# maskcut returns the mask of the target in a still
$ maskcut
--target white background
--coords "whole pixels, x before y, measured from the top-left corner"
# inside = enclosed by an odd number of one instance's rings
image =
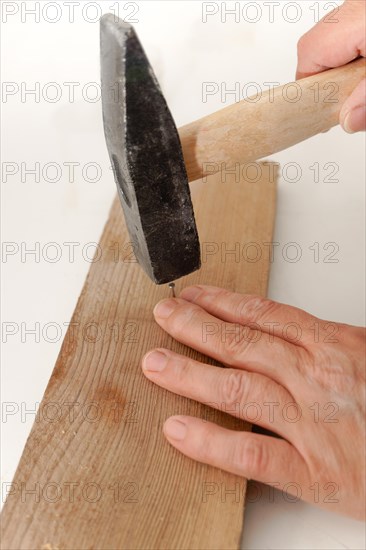
[[[2,98],[2,162],[13,162],[19,171],[2,183],[2,239],[15,253],[2,258],[3,285],[2,300],[3,343],[2,398],[8,413],[2,420],[2,483],[11,480],[34,418],[32,411],[41,399],[55,362],[63,338],[53,343],[55,330],[42,334],[42,329],[50,322],[59,324],[64,335],[90,264],[83,257],[82,250],[91,257],[94,250],[85,248],[86,243],[98,242],[115,190],[103,135],[100,101],[93,102],[95,87],[84,87],[91,82],[99,82],[99,27],[93,21],[98,14],[95,5],[82,12],[82,6],[91,2],[81,2],[75,9],[75,22],[69,22],[69,9],[60,1],[60,20],[53,24],[44,19],[56,19],[57,11],[52,6],[36,21],[23,8],[34,8],[34,2],[2,2],[2,7],[12,4],[20,10],[2,25],[1,60],[3,82],[15,82],[20,91]],[[292,162],[301,171],[298,179],[294,166],[283,173],[279,186],[275,241],[280,243],[271,268],[269,294],[271,298],[301,307],[323,318],[359,325],[364,324],[364,213],[364,135],[349,136],[337,128],[273,157],[283,166]],[[294,79],[296,64],[296,43],[300,36],[314,24],[317,3],[321,17],[336,3],[302,1],[283,9],[288,2],[276,7],[274,22],[270,22],[269,7],[259,1],[262,13],[254,24],[256,13],[252,7],[236,23],[232,15],[222,22],[222,11],[202,22],[202,3],[198,1],[138,2],[136,29],[155,70],[178,126],[216,110],[236,100],[231,94],[223,104],[219,93],[202,101],[203,82],[226,83],[228,89],[255,81],[265,89],[264,82],[288,82]],[[243,546],[248,549],[307,548],[365,548],[363,524],[325,512],[304,503],[288,503],[279,492],[273,504],[265,493],[259,502],[247,505]],[[50,162],[59,163],[62,174],[58,182],[50,182],[57,172],[51,169],[37,183],[34,176],[21,173],[39,163],[41,171]],[[83,180],[82,167],[91,162],[98,163],[103,171],[99,181],[92,182]],[[296,242],[303,254],[297,263],[286,261],[280,253],[289,242]],[[104,13],[119,8],[122,18],[135,9],[110,0],[98,3]],[[337,263],[326,263],[323,246],[331,242],[339,248],[335,256]],[[34,87],[38,81],[41,93],[38,103],[31,94],[22,99],[21,92]],[[61,90],[61,100],[51,103],[55,89],[47,88],[48,82],[56,82]],[[35,343],[35,335],[24,334],[24,329],[33,327],[39,322],[41,340]],[[58,243],[62,256],[59,262],[50,262],[56,250],[46,246],[52,242]],[[35,247],[40,242],[40,258],[30,255],[22,257],[21,252]],[[71,263],[66,242],[81,243],[75,249],[75,260]],[[336,163],[339,169],[332,182],[325,180],[332,170],[325,163]],[[73,103],[65,82],[78,82]],[[308,248],[319,242],[320,262],[314,262],[314,252]],[[66,163],[78,162],[72,183]],[[314,163],[320,163],[320,182],[314,182]],[[93,178],[96,172],[89,168],[85,179]],[[5,335],[12,327],[16,334]]]

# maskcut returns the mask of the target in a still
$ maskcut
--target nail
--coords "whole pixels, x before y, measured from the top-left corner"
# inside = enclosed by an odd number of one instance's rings
[[[181,292],[180,297],[188,301],[190,301],[194,302],[197,298],[203,291],[202,287],[197,286],[194,286],[186,288]]]
[[[164,432],[167,437],[176,440],[182,440],[185,438],[187,430],[186,424],[184,422],[173,417],[171,417],[165,422],[164,427]]]
[[[154,350],[146,355],[143,361],[143,369],[146,371],[158,372],[163,370],[167,363],[168,359],[166,355],[162,351]]]
[[[343,126],[344,130],[349,133],[353,133],[364,130],[366,126],[366,106],[360,106],[347,113],[344,119]]]
[[[154,309],[154,315],[157,317],[164,319],[168,318],[175,309],[177,304],[177,302],[173,299],[165,299],[157,304]]]

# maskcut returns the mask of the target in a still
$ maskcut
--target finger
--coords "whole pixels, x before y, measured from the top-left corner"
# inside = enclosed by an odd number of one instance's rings
[[[299,357],[297,353],[298,348],[274,336],[270,342],[268,336],[259,331],[252,330],[237,324],[227,323],[211,315],[197,305],[181,299],[174,298],[159,302],[154,310],[156,322],[173,337],[177,340],[217,360],[226,365],[261,373],[266,375],[287,387],[294,379],[297,372]]]
[[[282,386],[262,375],[248,372],[237,369],[224,369],[199,362],[162,348],[151,351],[145,355],[142,362],[143,371],[148,378],[160,386],[177,394],[193,399],[236,417],[258,425],[286,437],[292,424],[286,423],[284,417],[279,411],[283,411],[287,403],[293,402],[293,398]]]
[[[349,133],[354,133],[360,131],[364,131],[366,128],[366,79],[364,79],[356,88],[351,95],[346,101],[343,106],[340,115],[340,122],[345,131]]]
[[[365,56],[365,35],[364,31],[365,9],[365,2],[357,2],[349,1],[339,8],[335,8],[307,33],[301,38],[298,44],[298,62],[296,79],[299,79],[320,72],[329,68],[337,67],[345,64],[360,56]]]
[[[237,475],[263,482],[273,486],[282,486],[290,482],[305,485],[308,479],[306,464],[301,456],[291,444],[284,440],[272,437],[247,432],[231,431],[200,419],[187,416],[175,416],[169,418],[164,425],[164,433],[170,443],[181,452],[192,459],[217,467]]]
[[[239,294],[215,287],[200,285],[188,287],[181,292],[180,297],[198,305],[216,317],[228,322],[235,323],[256,325],[263,333],[268,334],[269,341],[275,337],[299,346],[307,346],[314,342],[315,328],[317,328],[317,337],[329,323],[321,321],[317,318],[300,309],[266,299],[260,296]]]

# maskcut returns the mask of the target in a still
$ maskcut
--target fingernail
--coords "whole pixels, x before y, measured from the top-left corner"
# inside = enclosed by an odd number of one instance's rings
[[[162,371],[166,365],[168,360],[167,355],[162,352],[155,350],[146,355],[143,361],[143,369],[147,371],[151,371],[156,372]]]
[[[172,439],[177,440],[182,440],[185,438],[187,430],[186,424],[182,421],[172,417],[167,420],[164,425],[164,432],[166,436]]]
[[[203,291],[202,287],[197,286],[194,286],[186,288],[181,292],[180,297],[189,301],[194,301]]]
[[[343,127],[345,131],[351,134],[360,131],[364,130],[366,126],[366,106],[359,106],[348,113],[345,117],[343,123]]]
[[[164,319],[169,317],[176,307],[177,303],[175,300],[171,299],[167,299],[160,302],[155,306],[154,311],[154,315],[157,317]]]

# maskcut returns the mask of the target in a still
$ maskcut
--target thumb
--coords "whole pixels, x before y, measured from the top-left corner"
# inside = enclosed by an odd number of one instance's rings
[[[356,88],[351,95],[345,102],[340,113],[340,123],[345,131],[349,133],[355,133],[366,129],[366,79],[364,79]]]

